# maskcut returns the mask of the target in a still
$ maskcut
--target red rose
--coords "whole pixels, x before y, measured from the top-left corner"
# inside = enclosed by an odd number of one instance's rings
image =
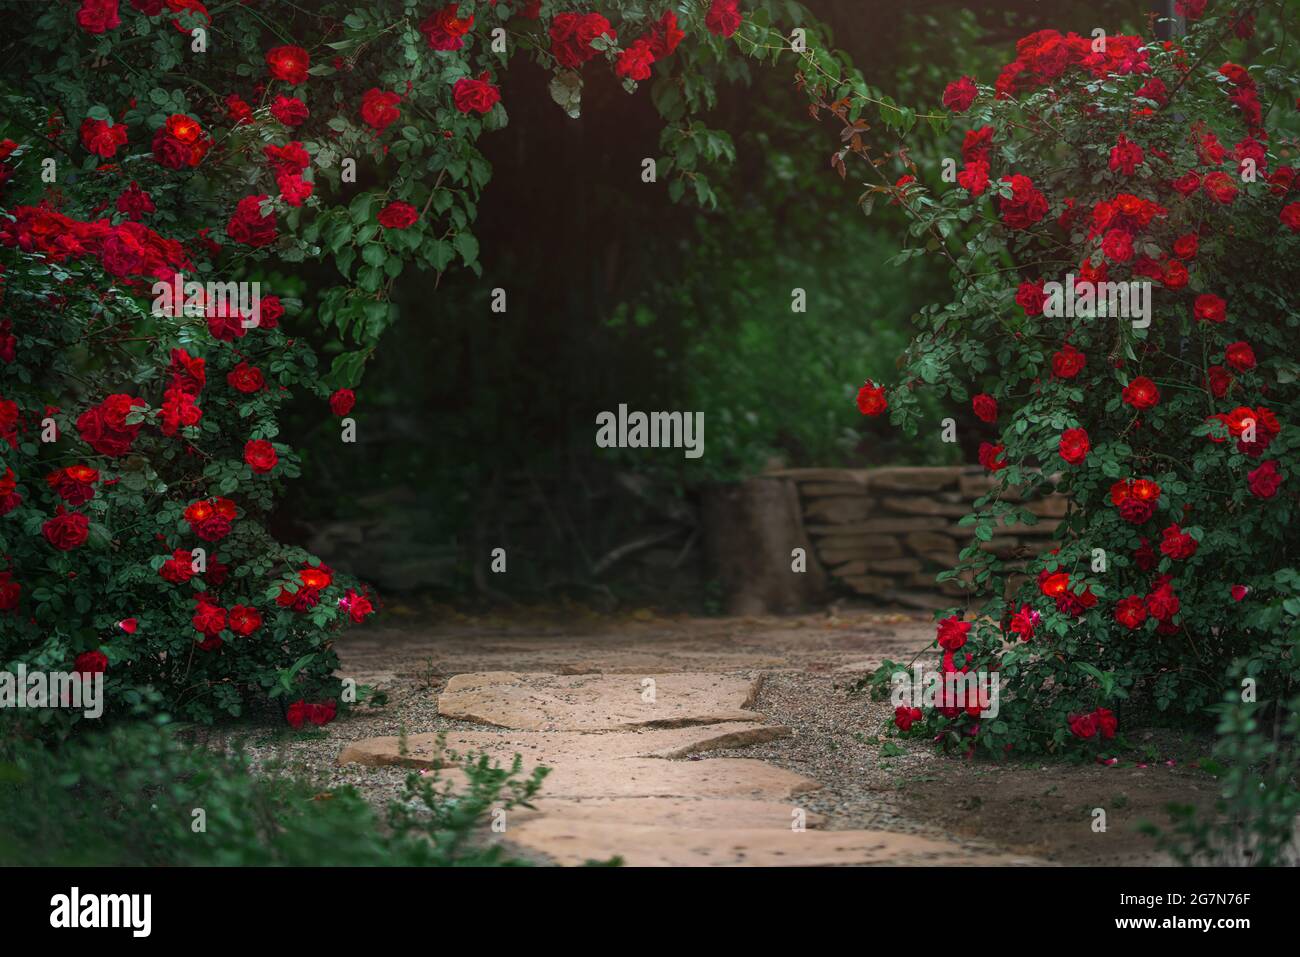
[[[1197,191],[1201,186],[1201,177],[1195,171],[1189,171],[1171,182],[1170,184],[1173,189],[1185,197],[1189,196]]]
[[[1250,345],[1242,340],[1229,345],[1226,349],[1225,358],[1228,363],[1239,371],[1248,371],[1256,367],[1256,357]]]
[[[1110,710],[1103,708],[1098,708],[1094,713],[1097,726],[1102,735],[1105,739],[1109,739],[1113,738],[1117,730],[1118,721]]]
[[[236,94],[231,92],[225,99],[227,110],[227,117],[232,125],[236,126],[252,122],[253,112],[249,104]]]
[[[999,200],[999,209],[1002,222],[1009,228],[1015,230],[1027,229],[1041,220],[1048,211],[1047,201],[1034,186],[1032,180],[1027,176],[1018,174],[1002,178],[1001,182],[1010,184],[1012,188],[1012,197]]]
[[[554,16],[549,31],[551,51],[560,65],[574,70],[600,53],[591,46],[592,41],[605,34],[612,40],[616,38],[616,32],[604,16],[594,13],[583,14],[563,13]]]
[[[1118,602],[1114,611],[1114,617],[1117,622],[1131,631],[1141,626],[1148,616],[1145,599],[1138,595],[1131,595]]]
[[[80,415],[76,423],[81,438],[97,452],[110,457],[119,457],[128,454],[143,423],[126,424],[126,418],[134,408],[144,408],[148,406],[144,400],[123,394],[115,394],[107,397],[102,403],[87,410]]]
[[[1127,262],[1133,258],[1133,237],[1129,232],[1123,229],[1112,229],[1107,232],[1103,239],[1102,246],[1102,251],[1105,256],[1115,262]]]
[[[84,652],[76,657],[73,670],[84,676],[91,676],[105,672],[108,665],[108,659],[106,655],[97,649],[92,651]]]
[[[205,595],[201,594],[196,599],[195,611],[191,620],[194,629],[209,639],[216,638],[227,626],[227,610],[214,604]]]
[[[306,121],[310,115],[307,106],[298,98],[278,95],[270,106],[270,112],[274,118],[284,125],[291,127],[297,127]]]
[[[1155,507],[1153,503],[1132,498],[1128,498],[1121,502],[1119,508],[1120,514],[1123,519],[1131,524],[1143,524],[1153,515]]]
[[[679,28],[675,11],[669,10],[664,13],[660,20],[650,26],[648,37],[653,55],[656,59],[663,59],[672,54],[685,36],[684,31]]]
[[[1040,280],[1022,282],[1018,287],[1015,299],[1016,303],[1021,306],[1027,316],[1035,316],[1042,315],[1045,304],[1048,298],[1044,291],[1044,283]]]
[[[78,513],[68,513],[63,506],[59,506],[54,517],[42,524],[42,533],[51,546],[61,551],[68,551],[80,547],[88,537],[88,518]]]
[[[1097,723],[1094,713],[1085,715],[1068,715],[1067,722],[1071,733],[1077,737],[1085,739],[1093,738],[1097,732]]]
[[[195,402],[193,396],[181,389],[172,387],[166,390],[163,404],[157,413],[160,429],[165,436],[174,436],[180,428],[196,426],[202,417],[202,411]]]
[[[118,0],[82,0],[81,5],[76,15],[76,22],[85,32],[97,35],[116,28],[120,25],[119,8]]]
[[[17,446],[18,428],[20,421],[20,413],[16,402],[12,400],[0,399],[0,437],[13,448]]]
[[[139,221],[144,215],[157,211],[150,195],[139,187],[138,183],[133,181],[128,188],[119,195],[116,201],[115,208],[133,221]]]
[[[1071,465],[1081,464],[1086,458],[1090,450],[1089,436],[1084,428],[1071,428],[1062,433],[1058,448],[1059,456]]]
[[[1028,605],[1024,603],[1017,612],[1012,615],[1008,628],[1012,633],[1017,634],[1022,642],[1027,642],[1031,640],[1041,619],[1039,613]]]
[[[201,539],[212,542],[219,541],[230,533],[237,512],[234,503],[227,499],[218,497],[213,499],[196,501],[187,507],[183,516],[193,532]]]
[[[1151,616],[1163,622],[1168,621],[1180,611],[1180,601],[1174,593],[1172,587],[1168,582],[1164,582],[1146,597],[1147,608]]]
[[[354,623],[362,623],[366,617],[374,612],[374,607],[368,595],[358,594],[352,589],[348,589],[344,596],[339,601],[340,606],[345,609]]]
[[[183,584],[191,580],[195,573],[192,553],[184,549],[175,549],[171,558],[167,559],[159,568],[159,576],[171,584]]]
[[[705,22],[707,28],[711,33],[725,37],[731,37],[741,25],[742,18],[738,8],[738,0],[712,0],[709,10],[706,15]]]
[[[1269,460],[1247,474],[1249,491],[1258,498],[1272,498],[1277,492],[1283,480],[1282,476],[1279,474],[1276,460]]]
[[[1199,249],[1199,236],[1195,233],[1190,233],[1177,238],[1173,245],[1174,254],[1179,258],[1185,260],[1195,258]]]
[[[412,205],[402,201],[391,201],[377,215],[377,222],[385,228],[398,229],[407,229],[418,221],[419,213]]]
[[[1178,524],[1173,523],[1163,531],[1163,540],[1160,546],[1160,551],[1173,560],[1186,560],[1194,555],[1198,547],[1198,542],[1190,534],[1183,532]]]
[[[988,394],[980,393],[972,397],[972,408],[976,416],[986,423],[994,423],[998,416],[998,406],[996,400]]]
[[[1251,589],[1247,585],[1236,584],[1230,587],[1230,594],[1234,601],[1239,602],[1245,599]]]
[[[384,91],[377,88],[371,88],[364,94],[360,109],[362,120],[378,132],[383,132],[386,128],[399,119],[401,114],[398,106],[402,98],[396,93]]]
[[[1159,403],[1160,397],[1159,391],[1156,385],[1150,378],[1143,376],[1137,376],[1122,390],[1123,402],[1139,410],[1146,410],[1154,407]]]
[[[1111,150],[1109,162],[1109,169],[1114,172],[1118,172],[1126,176],[1132,176],[1138,166],[1144,162],[1144,154],[1140,146],[1128,140],[1126,136],[1121,134],[1116,144]]]
[[[1227,173],[1219,170],[1206,174],[1202,182],[1202,188],[1217,202],[1225,205],[1230,204],[1235,200],[1237,193],[1237,188],[1232,179]]]
[[[981,442],[978,451],[978,459],[980,464],[990,472],[995,472],[1007,467],[1009,463],[1000,457],[1005,451],[1005,445],[1000,443],[995,445],[987,442]]]
[[[964,113],[970,108],[978,94],[977,86],[971,77],[965,75],[947,85],[943,96],[943,105],[956,113]]]
[[[1224,398],[1234,379],[1222,366],[1215,365],[1210,367],[1207,372],[1207,386],[1216,398]]]
[[[862,388],[861,387],[857,395],[857,406],[861,414],[874,417],[880,415],[886,411],[888,407],[884,386],[877,387],[868,379]]]
[[[252,606],[235,605],[230,608],[228,616],[228,625],[230,630],[241,637],[247,637],[261,627],[263,620],[259,611]]]
[[[100,479],[98,470],[82,465],[74,465],[50,473],[46,478],[47,485],[69,505],[78,506],[93,498],[95,493],[94,486]]]
[[[21,596],[22,584],[13,580],[11,571],[0,571],[0,611],[7,611],[11,612],[17,609]]]
[[[291,85],[296,85],[306,82],[311,58],[306,50],[297,46],[285,45],[276,47],[268,51],[265,58],[273,78],[281,80]]]
[[[1292,232],[1300,232],[1300,202],[1296,202],[1287,205],[1281,210],[1280,217],[1281,222]]]
[[[290,705],[287,711],[286,719],[289,724],[296,729],[302,727],[304,723],[309,723],[319,726],[327,724],[335,718],[338,705],[333,701],[321,703],[308,703],[304,700],[300,700]]]
[[[0,477],[0,516],[7,515],[18,507],[22,502],[22,496],[16,492],[17,483],[15,474],[11,468],[5,466],[5,472]]]
[[[635,81],[643,81],[649,79],[651,75],[651,69],[655,61],[651,40],[646,36],[635,41],[618,55],[616,62],[615,72],[617,76]]]
[[[964,166],[957,174],[957,184],[968,191],[974,198],[983,193],[989,184],[989,165],[985,162],[977,160]]]
[[[341,417],[346,416],[353,408],[355,404],[355,395],[353,390],[342,388],[335,391],[329,398],[329,405],[334,415]]]
[[[1086,356],[1067,343],[1053,357],[1052,364],[1053,374],[1059,378],[1070,379],[1075,377],[1086,366]]]
[[[198,121],[184,114],[173,114],[167,118],[163,126],[156,131],[152,145],[153,153],[157,162],[165,167],[178,170],[198,166],[212,144]]]
[[[256,248],[264,247],[273,243],[277,238],[276,214],[273,210],[267,215],[262,215],[261,204],[269,197],[264,194],[244,197],[238,203],[234,214],[228,222],[226,231],[228,236],[234,241]]]
[[[251,366],[246,362],[240,362],[227,375],[227,383],[236,390],[245,394],[251,394],[262,390],[265,386],[263,374],[258,368]]]
[[[246,442],[244,453],[244,460],[256,474],[264,474],[273,470],[278,461],[278,456],[271,442],[262,439]]]
[[[1223,322],[1226,318],[1226,301],[1218,296],[1211,294],[1202,294],[1197,296],[1194,305],[1194,317],[1198,320],[1214,322]]]
[[[435,12],[420,23],[418,29],[424,35],[429,48],[438,51],[452,51],[461,49],[464,45],[463,37],[472,29],[475,17],[471,15],[466,18],[458,18],[458,3],[453,3]]]
[[[956,651],[965,645],[972,623],[963,621],[955,615],[938,622],[937,640],[940,646],[948,651]]]
[[[903,732],[909,731],[913,723],[921,720],[923,716],[921,709],[912,707],[900,706],[895,709],[895,713],[894,724]]]
[[[1166,288],[1177,289],[1183,288],[1188,284],[1189,276],[1187,268],[1177,259],[1170,261],[1161,275],[1157,277]]]
[[[83,146],[89,151],[105,159],[113,157],[118,148],[127,142],[127,132],[125,126],[110,124],[104,121],[86,118],[80,128],[80,135]]]
[[[984,126],[976,130],[969,130],[964,134],[962,150],[963,162],[968,164],[978,161],[988,163],[990,159],[991,146],[994,129],[990,126]]]
[[[461,76],[453,86],[453,100],[457,110],[464,114],[476,112],[481,115],[489,112],[501,98],[499,89],[490,82],[490,73],[485,71],[476,79]]]

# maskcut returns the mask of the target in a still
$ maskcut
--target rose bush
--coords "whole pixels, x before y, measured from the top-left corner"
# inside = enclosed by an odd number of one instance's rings
[[[513,56],[529,56],[553,74],[549,89],[560,108],[577,115],[586,71],[606,69],[631,93],[645,80],[666,125],[659,168],[670,198],[712,202],[707,167],[730,156],[730,141],[694,117],[713,103],[715,83],[741,74],[733,53],[774,59],[782,39],[773,22],[809,22],[798,4],[761,0],[742,12],[737,0],[570,2],[542,0],[280,4],[252,0],[209,8],[197,0],[64,0],[16,13],[3,78],[5,109],[0,134],[0,256],[4,311],[0,341],[0,664],[105,673],[109,712],[161,707],[187,719],[208,721],[277,699],[290,725],[321,724],[335,716],[339,692],[332,641],[338,629],[374,614],[374,596],[266,531],[273,504],[302,466],[292,438],[281,434],[277,413],[294,392],[311,391],[339,417],[352,413],[356,386],[379,335],[398,315],[389,295],[405,269],[479,268],[472,220],[491,171],[475,141],[508,122],[500,81]],[[245,309],[212,297],[155,309],[155,282],[259,282],[261,303]],[[334,338],[328,371],[308,342],[307,317]]]
[[[952,578],[970,587],[968,608],[939,625],[940,670],[996,672],[1005,680],[999,715],[993,721],[952,709],[898,709],[898,729],[993,753],[1051,750],[1113,753],[1129,716],[1139,709],[1202,717],[1228,693],[1285,707],[1300,677],[1297,539],[1292,529],[1300,483],[1300,314],[1294,294],[1300,279],[1300,194],[1294,186],[1296,76],[1286,65],[1238,65],[1232,52],[1251,38],[1259,3],[1188,4],[1188,35],[1163,43],[1132,36],[1083,37],[1046,30],[1024,37],[991,88],[966,76],[954,81],[943,100],[965,129],[958,177],[927,176],[913,163],[900,183],[870,185],[867,198],[887,194],[912,213],[917,244],[900,258],[932,252],[947,258],[955,288],[952,301],[925,309],[898,383],[858,406],[913,432],[920,427],[916,389],[930,389],[963,404],[972,395],[983,441],[979,457],[995,484],[963,523],[973,535]],[[1051,304],[1051,281],[1072,293],[1106,281],[1150,283],[1151,318],[1064,312]],[[1071,503],[1046,553],[1018,561],[996,555],[998,527],[1041,521],[1032,499],[1055,486]],[[847,97],[822,82],[813,97],[855,131]],[[861,141],[839,155],[856,152],[883,166]]]

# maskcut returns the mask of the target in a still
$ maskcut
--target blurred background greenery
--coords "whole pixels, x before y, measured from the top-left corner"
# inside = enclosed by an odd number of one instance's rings
[[[340,453],[335,422],[305,404],[287,430],[309,459],[281,529],[388,591],[431,588],[447,596],[503,597],[482,573],[491,547],[510,548],[510,595],[659,599],[684,588],[705,596],[689,532],[702,486],[755,474],[766,467],[946,464],[962,453],[938,441],[938,408],[930,438],[906,439],[856,411],[853,398],[864,379],[891,380],[916,308],[943,296],[944,272],[921,260],[888,266],[905,224],[896,209],[878,207],[869,220],[856,205],[863,184],[834,174],[827,160],[839,143],[834,130],[811,119],[789,62],[776,67],[736,65],[706,123],[730,136],[736,160],[714,179],[717,209],[670,201],[667,182],[642,183],[641,159],[657,155],[662,125],[646,88],[629,97],[607,71],[589,71],[581,119],[570,119],[551,102],[542,70],[521,63],[503,78],[510,125],[480,143],[494,170],[477,225],[484,274],[405,275],[399,295],[403,318],[385,337],[358,391],[359,446]],[[1130,31],[1144,27],[1150,5],[1140,2],[985,2],[812,0],[807,4],[868,78],[898,102],[937,112],[946,83],[964,73],[989,83],[1014,53],[1015,40],[1037,29]],[[705,455],[692,461],[673,449],[597,450],[595,415],[624,403],[631,409],[704,411]],[[638,529],[680,523],[679,539],[665,531],[657,571],[628,576],[626,562],[601,563]],[[959,150],[960,132],[908,142],[913,158],[926,170]],[[490,311],[492,288],[506,289],[507,312]],[[806,290],[807,312],[791,312],[791,290]],[[897,162],[883,170],[891,181],[904,172]]]

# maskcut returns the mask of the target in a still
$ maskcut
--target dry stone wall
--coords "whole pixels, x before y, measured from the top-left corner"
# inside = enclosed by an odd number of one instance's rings
[[[789,469],[766,474],[794,482],[798,491],[805,531],[812,542],[815,554],[832,579],[858,594],[887,602],[922,608],[935,608],[964,593],[959,582],[935,583],[936,574],[956,567],[958,552],[973,540],[974,527],[958,525],[959,520],[972,511],[972,503],[990,489],[993,479],[980,467],[893,467],[861,470],[841,469]],[[1066,497],[1054,494],[1022,504],[1040,518],[1036,525],[999,526],[996,536],[979,546],[1005,560],[1028,558],[1043,551],[1067,509]]]

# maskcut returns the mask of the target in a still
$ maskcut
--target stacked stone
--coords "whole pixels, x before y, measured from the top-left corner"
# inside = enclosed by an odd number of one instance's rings
[[[972,503],[990,489],[994,480],[981,467],[895,467],[860,470],[838,469],[792,469],[770,474],[794,481],[799,492],[805,529],[814,545],[816,555],[831,577],[856,593],[886,602],[928,609],[952,602],[944,599],[966,593],[961,582],[935,583],[936,574],[956,567],[958,552],[974,538],[974,526],[960,526],[959,520],[973,511]],[[1027,559],[1045,550],[1068,505],[1062,495],[1053,494],[1019,504],[1039,517],[1037,525],[998,525],[993,538],[979,546],[1005,560]]]

